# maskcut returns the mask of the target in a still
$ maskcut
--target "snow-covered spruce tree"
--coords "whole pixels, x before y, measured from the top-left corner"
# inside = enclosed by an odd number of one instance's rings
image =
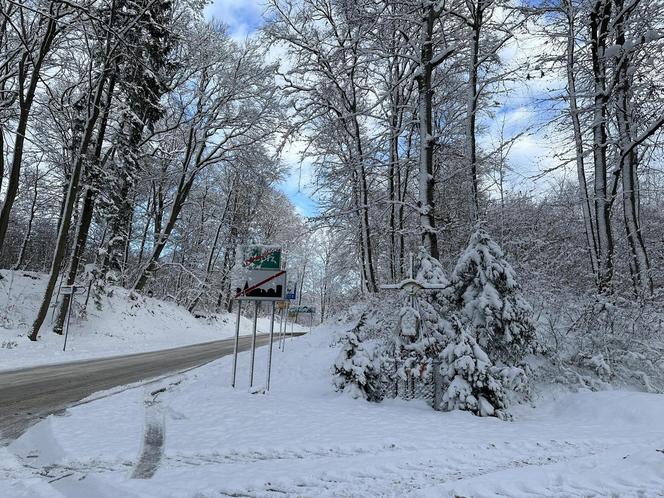
[[[337,391],[343,391],[355,398],[361,398],[371,401],[381,401],[380,374],[380,354],[376,351],[377,345],[373,343],[365,343],[359,338],[366,316],[364,312],[357,325],[342,336],[340,340],[342,347],[334,364],[334,385]]]
[[[439,409],[447,411],[458,409],[468,411],[480,416],[497,416],[501,418],[505,418],[506,395],[501,377],[501,370],[493,367],[490,359],[473,337],[472,332],[468,331],[458,319],[454,321],[455,337],[445,348],[440,355],[442,362],[440,369],[444,384]]]
[[[419,310],[406,304],[400,310],[398,328],[398,333],[395,337],[396,374],[403,381],[415,381],[426,382],[430,379],[433,360],[440,350],[440,344],[435,335],[426,331],[423,327],[421,314]]]
[[[475,331],[477,342],[487,353],[494,363],[517,364],[534,346],[535,331],[531,307],[523,297],[513,269],[504,257],[502,250],[483,229],[478,229],[472,234],[468,246],[461,255],[452,274],[453,300],[461,312],[462,317],[467,327]]]
[[[444,343],[454,335],[449,319],[454,313],[454,308],[450,298],[452,287],[440,262],[431,256],[424,247],[420,247],[417,257],[417,266],[418,270],[415,279],[419,284],[446,286],[446,288],[436,291],[426,291],[418,296],[418,303],[423,327],[432,332],[438,341]]]
[[[161,97],[169,91],[169,81],[173,76],[175,65],[171,59],[171,53],[175,45],[175,34],[171,32],[173,23],[173,3],[169,0],[122,0],[121,22],[128,25],[123,34],[125,38],[118,55],[117,70],[117,85],[119,92],[119,121],[113,158],[106,167],[106,190],[102,210],[108,223],[109,237],[100,265],[100,273],[102,277],[116,284],[123,284],[127,254],[127,244],[130,237],[133,213],[132,196],[141,168],[145,167],[144,153],[141,149],[144,133],[150,131],[166,111]]]

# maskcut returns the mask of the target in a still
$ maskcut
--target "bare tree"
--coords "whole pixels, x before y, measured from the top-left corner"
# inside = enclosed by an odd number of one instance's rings
[[[56,39],[62,30],[61,19],[71,12],[62,2],[45,2],[38,2],[35,9],[9,2],[2,2],[2,28],[0,40],[3,44],[2,74],[0,72],[0,89],[3,107],[7,104],[8,100],[16,101],[18,108],[16,126],[13,136],[13,150],[6,193],[0,212],[0,250],[2,249],[7,231],[11,211],[18,192],[25,143],[28,136],[28,125],[38,85],[43,76],[44,67]],[[0,147],[2,172],[4,175],[4,144],[7,131],[3,124],[0,128]],[[8,42],[10,32],[18,47],[12,47]],[[15,63],[16,70],[12,72]]]

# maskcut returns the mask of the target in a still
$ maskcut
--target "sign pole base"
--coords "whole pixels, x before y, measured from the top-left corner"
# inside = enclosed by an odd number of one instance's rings
[[[237,361],[239,341],[239,335],[241,315],[242,300],[237,300],[237,312],[235,333],[234,346],[233,371],[232,369],[232,387],[235,388],[236,382]]]
[[[283,332],[284,322],[284,316],[286,315],[286,311],[287,307],[285,309],[281,310],[280,317],[279,332],[279,336],[278,349],[282,350],[282,342],[284,338]]]
[[[272,305],[271,320],[269,340],[269,345],[268,362],[267,369],[266,390],[269,391],[270,387],[271,372],[272,356],[273,347],[274,327],[276,304],[273,300]]]
[[[250,377],[250,388],[253,387],[254,372],[255,358],[256,344],[257,324],[259,301],[255,301],[252,336],[251,351]]]

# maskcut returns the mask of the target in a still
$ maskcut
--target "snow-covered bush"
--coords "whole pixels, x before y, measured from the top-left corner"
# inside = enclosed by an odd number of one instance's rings
[[[336,390],[345,392],[356,398],[362,398],[372,401],[379,401],[381,390],[379,384],[380,367],[375,349],[372,344],[366,344],[361,341],[355,331],[351,329],[341,339],[342,347],[334,365],[334,383]]]
[[[396,369],[397,374],[400,379],[406,381],[410,380],[425,381],[429,379],[433,360],[440,350],[440,341],[433,332],[429,331],[423,326],[420,311],[410,305],[405,305],[400,309],[398,327],[398,332],[394,339],[395,345],[394,352],[397,360]]]
[[[463,316],[466,310],[464,298],[473,296],[473,290],[456,295],[464,279],[449,283],[441,264],[422,248],[417,255],[413,287],[396,294],[384,295],[370,299],[353,329],[345,333],[341,340],[342,347],[334,366],[336,389],[349,392],[354,396],[376,401],[389,396],[433,401],[436,378],[441,381],[444,389],[438,409],[446,410],[461,409],[483,416],[509,417],[506,408],[514,393],[528,392],[528,380],[523,369],[518,364],[534,332],[527,305],[521,296],[512,271],[495,244],[483,240],[491,257],[468,256],[468,261],[478,261],[477,266],[466,265],[477,274],[476,279],[481,285],[476,294],[474,307],[479,309],[478,300],[482,300],[482,293],[491,293],[492,299],[482,303],[481,316]],[[497,362],[477,339],[495,336],[502,340]],[[523,348],[511,356],[503,350],[514,346],[505,342],[514,343]],[[475,253],[480,254],[487,251],[476,244]],[[459,276],[469,276],[459,264]],[[494,341],[486,340],[486,344],[494,348]],[[482,265],[485,260],[489,266],[488,270]],[[470,279],[469,288],[476,282]],[[440,365],[440,371],[436,373],[436,365]],[[516,337],[507,342],[506,337]]]
[[[649,392],[664,392],[664,296],[655,295],[650,298],[636,301],[614,296],[577,296],[567,299],[558,298],[543,314],[541,333],[542,341],[546,349],[546,360],[534,371],[537,382],[557,382],[573,388],[607,389],[616,386],[640,389]]]
[[[492,416],[505,417],[506,395],[503,383],[503,371],[494,367],[487,355],[463,324],[458,321],[455,324],[456,336],[441,353],[441,374],[443,378],[443,391],[439,409],[447,411],[457,409],[468,411],[480,416]]]
[[[533,347],[535,335],[535,328],[532,316],[532,309],[522,294],[513,269],[506,260],[501,249],[484,230],[479,229],[472,234],[468,246],[459,258],[452,275],[453,299],[459,309],[468,328],[475,331],[478,343],[494,362],[518,363]]]
[[[448,286],[450,283],[440,262],[429,254],[425,247],[421,246],[418,251],[417,260],[417,273],[415,278],[418,282]]]
[[[455,313],[454,304],[450,301],[452,288],[440,262],[428,254],[424,247],[420,247],[417,257],[417,272],[415,280],[424,285],[446,286],[444,289],[433,291],[425,291],[416,296],[423,328],[435,336],[436,340],[444,346],[448,340],[454,336],[451,320]]]

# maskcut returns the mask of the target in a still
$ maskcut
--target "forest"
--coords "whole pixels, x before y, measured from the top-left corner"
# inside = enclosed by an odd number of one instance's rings
[[[45,319],[61,285],[89,284],[93,303],[118,286],[173,301],[194,313],[219,313],[232,307],[231,281],[237,246],[249,243],[282,244],[291,268],[298,270],[305,302],[317,305],[321,322],[359,302],[380,299],[381,287],[409,277],[411,256],[451,273],[469,242],[496,249],[530,304],[544,347],[561,351],[573,343],[572,361],[595,368],[600,360],[622,362],[635,357],[659,372],[664,274],[664,206],[663,131],[664,4],[639,0],[268,0],[259,32],[240,40],[230,35],[223,19],[207,19],[202,0],[0,0],[0,268],[48,274],[40,307],[27,331],[33,341],[46,331]],[[282,187],[294,178],[317,207],[304,215]],[[61,334],[70,297],[63,294],[58,301],[52,331]]]

